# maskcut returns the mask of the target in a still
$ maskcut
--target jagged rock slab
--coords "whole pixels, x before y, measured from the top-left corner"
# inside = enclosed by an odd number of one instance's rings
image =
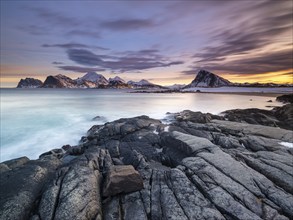
[[[104,185],[103,192],[103,196],[107,197],[108,196],[113,196],[120,193],[127,193],[141,190],[143,187],[143,181],[141,177],[137,171],[135,170],[133,166],[129,165],[121,165],[117,166],[113,166],[107,173],[107,174]]]
[[[0,220],[4,219],[8,220],[13,219],[29,219],[30,211],[35,208],[35,202],[41,194],[44,186],[46,183],[52,176],[56,168],[60,165],[60,161],[56,159],[49,160],[29,161],[24,164],[20,165],[0,174],[1,175],[0,188]]]

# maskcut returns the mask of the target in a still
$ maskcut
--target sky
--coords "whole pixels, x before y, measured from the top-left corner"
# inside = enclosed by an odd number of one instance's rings
[[[73,79],[81,76],[90,71],[95,71],[109,78],[117,75],[126,80],[135,80],[146,79],[162,85],[181,84],[188,84],[193,80],[200,69],[205,69],[221,76],[233,82],[258,82],[293,83],[293,68],[292,64],[293,38],[292,18],[293,0],[193,0],[181,1],[168,0],[128,1],[68,1],[53,0],[55,1],[1,0],[1,87],[15,87],[21,78],[31,77],[40,79],[44,81],[48,75],[63,74]]]

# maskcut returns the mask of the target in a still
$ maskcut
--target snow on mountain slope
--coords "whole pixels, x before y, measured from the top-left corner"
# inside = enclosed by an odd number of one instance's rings
[[[96,72],[90,72],[86,73],[83,77],[76,79],[77,83],[80,84],[81,84],[86,81],[95,83],[97,86],[100,85],[107,85],[109,83],[107,79],[101,74],[97,74]]]
[[[215,74],[205,70],[200,70],[197,74],[195,79],[188,85],[184,88],[201,87],[218,87],[227,86],[231,86],[234,84],[229,81]]]
[[[113,77],[115,78],[109,78],[109,80],[107,81],[112,82],[117,82],[126,83],[125,80],[124,81],[121,77],[117,76]]]

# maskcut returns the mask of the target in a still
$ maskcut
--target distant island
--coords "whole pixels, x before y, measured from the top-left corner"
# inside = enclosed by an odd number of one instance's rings
[[[113,78],[106,79],[103,75],[95,72],[88,72],[83,76],[76,79],[72,79],[64,75],[60,74],[53,76],[49,75],[43,83],[40,79],[29,78],[21,79],[18,84],[16,88],[91,88],[104,89],[108,88],[117,89],[152,89],[159,90],[163,92],[174,91],[194,91],[193,88],[209,88],[232,87],[292,87],[291,84],[260,83],[234,83],[215,74],[206,70],[199,70],[195,78],[191,83],[187,85],[183,84],[175,84],[171,86],[163,86],[149,82],[148,80],[143,79],[137,82],[135,81],[130,81],[126,82],[125,80],[118,76],[116,76]]]

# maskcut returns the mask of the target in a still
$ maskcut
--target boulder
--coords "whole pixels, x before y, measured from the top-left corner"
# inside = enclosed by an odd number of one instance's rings
[[[142,178],[139,173],[135,170],[133,166],[129,165],[117,165],[115,166],[114,166],[108,171],[104,185],[103,192],[103,196],[105,197],[112,196],[116,195],[120,193],[125,193],[134,192],[143,189],[143,182]]]
[[[13,169],[21,166],[27,163],[29,160],[28,158],[24,156],[25,157],[22,157],[10,160],[3,162],[3,164],[5,164],[8,168]]]
[[[279,96],[276,98],[277,101],[285,103],[293,103],[293,93],[291,94],[287,94]]]

